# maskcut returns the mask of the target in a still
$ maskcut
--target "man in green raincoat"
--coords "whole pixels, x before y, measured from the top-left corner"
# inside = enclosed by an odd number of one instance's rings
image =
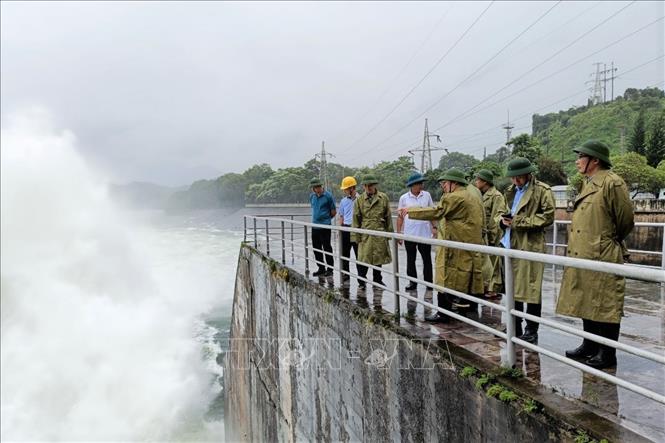
[[[572,221],[569,232],[567,256],[572,257],[623,264],[625,250],[624,241],[634,226],[634,214],[627,187],[622,178],[610,170],[609,147],[602,142],[591,140],[574,150],[578,155],[576,162],[577,170],[586,177],[582,190],[575,200]],[[584,331],[618,341],[624,300],[625,278],[616,275],[566,267],[564,272],[556,310],[557,314],[573,316],[582,318]],[[600,369],[616,366],[616,349],[584,339],[580,347],[565,352],[567,357],[584,360],[587,365]]]
[[[511,178],[512,184],[505,192],[506,207],[510,209],[510,213],[503,214],[500,218],[500,227],[504,231],[500,242],[504,248],[543,253],[546,253],[545,228],[553,224],[555,212],[555,201],[550,186],[537,180],[533,174],[536,169],[528,159],[517,157],[507,164],[507,176]],[[541,314],[542,284],[544,269],[544,263],[515,259],[513,263],[515,310],[522,311],[526,302],[526,313],[539,317]],[[522,320],[518,318],[516,322],[516,336],[530,343],[536,343],[538,339],[538,323],[527,319],[524,334],[522,334]]]
[[[486,169],[482,169],[476,172],[475,181],[476,187],[481,191],[485,214],[484,235],[484,239],[489,246],[499,246],[502,232],[498,223],[501,215],[506,213],[507,209],[503,195],[494,187],[494,174],[490,171]],[[496,287],[500,287],[503,281],[501,273],[502,269],[500,256],[487,255],[483,265],[483,276],[485,287],[485,292],[490,298],[496,295]]]
[[[378,180],[372,175],[368,175],[363,178],[362,182],[365,192],[356,198],[354,205],[352,227],[364,229],[388,232],[393,232],[391,212],[389,204],[389,199],[385,193],[379,192],[377,188]],[[351,233],[351,241],[357,243],[359,248],[358,258],[361,262],[380,267],[385,264],[391,263],[391,256],[388,238],[373,236],[366,234]],[[373,269],[373,282],[380,285],[384,285],[380,270]],[[366,278],[368,267],[358,269],[360,277]],[[362,279],[359,283],[360,288],[365,288],[365,283]]]
[[[443,195],[438,205],[432,208],[404,208],[400,210],[400,215],[404,216],[408,215],[412,220],[439,220],[438,239],[478,244],[483,244],[482,230],[483,226],[483,209],[480,199],[467,189],[468,183],[463,172],[455,167],[445,172],[439,179],[443,191]],[[440,286],[467,294],[474,295],[483,295],[482,259],[479,253],[450,248],[439,247],[436,252],[435,267],[435,283]],[[448,294],[437,293],[438,307],[449,310],[452,308],[452,302]],[[448,317],[438,312],[425,320],[433,322],[446,322],[450,321]]]

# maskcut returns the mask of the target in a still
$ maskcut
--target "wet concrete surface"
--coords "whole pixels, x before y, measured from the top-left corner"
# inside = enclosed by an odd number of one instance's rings
[[[517,346],[517,365],[527,377],[565,396],[579,399],[597,408],[597,413],[637,433],[655,441],[665,441],[665,406],[657,402],[534,352]],[[625,314],[622,321],[620,341],[656,353],[665,354],[665,289],[658,284],[627,280],[626,287]],[[402,298],[400,302],[401,325],[424,338],[448,340],[498,365],[505,345],[505,340],[455,319],[450,324],[429,324],[423,318],[431,313],[428,307]],[[368,284],[366,289],[359,289],[355,277],[350,277],[340,285],[337,270],[332,277],[319,278],[311,276],[316,267],[310,250],[310,279],[330,288],[334,288],[359,305],[372,307],[378,311],[394,312],[394,293]],[[665,366],[625,352],[617,351],[618,366],[606,372],[665,395]],[[581,319],[557,316],[554,312],[562,271],[561,267],[546,266],[543,287],[542,316],[581,329]],[[565,350],[577,347],[582,339],[541,324],[538,345],[562,355]],[[467,317],[497,329],[506,328],[500,310],[481,305],[476,312],[468,313]],[[291,254],[291,246],[287,243],[286,265],[305,275],[304,248],[296,243]],[[436,304],[436,295],[419,285],[418,289],[409,293],[413,296]],[[393,287],[392,265],[384,265],[383,281],[389,289]],[[269,242],[272,258],[281,259],[281,241]],[[404,247],[399,247],[400,273],[406,273],[406,258]],[[420,257],[417,258],[418,275],[422,277]],[[399,284],[403,291],[408,282],[402,279]],[[259,249],[265,252],[265,242],[259,241]],[[355,273],[355,266],[351,263],[351,272]],[[501,304],[500,298],[490,301]],[[295,242],[302,242],[296,235]]]

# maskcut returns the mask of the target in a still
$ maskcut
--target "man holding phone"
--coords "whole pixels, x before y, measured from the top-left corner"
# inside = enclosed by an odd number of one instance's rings
[[[507,207],[511,210],[501,216],[500,226],[504,231],[501,243],[505,248],[542,253],[546,253],[545,236],[545,228],[553,224],[555,211],[555,201],[550,186],[537,180],[532,174],[537,170],[528,159],[517,157],[508,163],[506,175],[511,178],[512,185],[507,189],[505,195]],[[542,286],[544,263],[516,259],[513,263],[515,310],[523,311],[525,303],[527,313],[539,317],[541,314]],[[516,319],[516,336],[530,343],[536,343],[538,339],[538,323],[526,320],[526,328],[522,334],[522,319]]]

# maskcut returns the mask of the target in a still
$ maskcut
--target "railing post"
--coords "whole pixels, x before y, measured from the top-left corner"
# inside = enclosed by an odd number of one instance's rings
[[[243,216],[243,243],[246,243],[247,239],[247,220],[246,216]]]
[[[284,221],[281,221],[281,239],[282,259],[282,264],[286,265],[285,264],[286,260],[286,254],[285,233],[285,225]]]
[[[342,235],[341,231],[337,231],[338,235],[337,236],[337,248],[336,255],[337,261],[339,265],[339,271],[338,271],[340,286],[341,286],[346,275],[342,272],[343,267],[342,246]]]
[[[294,225],[295,224],[291,223],[290,228],[291,252],[292,263],[293,265],[295,261],[294,256]],[[294,218],[293,214],[292,216],[291,214],[291,220],[293,223]]]
[[[270,256],[270,251],[269,240],[270,242],[269,235],[269,221],[267,218],[265,221],[266,230],[265,234],[266,238],[266,252],[267,256]]]
[[[662,238],[661,258],[661,269],[665,270],[665,225],[662,226],[663,231]]]
[[[511,312],[515,308],[514,299],[514,291],[513,274],[512,259],[508,256],[504,256],[504,271],[505,293],[505,297],[504,297],[507,316],[506,321],[506,363],[508,367],[515,367],[516,359],[515,347],[512,339],[515,335],[515,318]]]
[[[661,269],[665,270],[665,225],[661,226],[663,231],[662,234],[662,238],[661,259]],[[665,312],[665,283],[661,283],[660,286],[661,309],[661,311]]]
[[[552,255],[557,255],[558,225],[557,221],[555,220],[553,224],[553,228],[552,249]],[[556,284],[556,265],[552,264],[552,282]]]
[[[555,220],[553,224],[553,230],[552,251],[552,255],[557,255],[557,250],[558,224],[556,220]]]
[[[309,273],[309,261],[308,248],[309,250],[308,243],[308,233],[307,226],[303,226],[304,232],[304,243],[305,263],[305,272],[307,276]]]
[[[395,237],[392,240],[392,253],[393,257],[392,262],[394,293],[394,312],[395,320],[399,323],[400,315],[400,298],[398,293],[399,289],[399,279],[398,275],[399,271],[398,246],[398,241]]]
[[[257,250],[258,248],[258,239],[257,226],[257,222],[255,217],[253,217],[253,221],[254,239],[254,246]]]

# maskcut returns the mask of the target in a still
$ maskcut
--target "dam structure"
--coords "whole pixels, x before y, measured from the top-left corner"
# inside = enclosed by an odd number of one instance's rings
[[[665,293],[665,272],[661,267],[621,265],[431,239],[413,238],[402,235],[332,226],[335,264],[333,275],[319,278],[310,275],[316,265],[311,244],[311,223],[284,217],[244,216],[244,238],[239,253],[228,351],[223,354],[225,436],[227,441],[484,441],[489,442],[542,441],[665,441],[665,336],[663,325]],[[478,303],[478,309],[466,314],[438,309],[434,293],[451,291],[416,279],[417,291],[403,289],[412,279],[406,275],[405,256],[397,241],[410,240],[499,256],[504,261],[506,288],[500,299],[477,298],[453,291],[455,295]],[[616,342],[582,332],[580,320],[558,316],[553,312],[564,265],[626,276],[626,299],[620,339]],[[382,267],[384,284],[358,287],[353,254],[348,273],[340,268],[339,231],[359,232],[388,238],[392,249],[392,263]],[[542,318],[515,311],[511,268],[517,259],[545,262]],[[618,368],[600,371],[565,357],[564,350],[576,347],[584,336],[617,348]],[[515,321],[520,317],[540,322],[539,343],[532,344],[515,337]],[[437,309],[454,319],[447,324],[428,324],[422,319]],[[561,241],[549,250],[561,253],[567,246]]]

